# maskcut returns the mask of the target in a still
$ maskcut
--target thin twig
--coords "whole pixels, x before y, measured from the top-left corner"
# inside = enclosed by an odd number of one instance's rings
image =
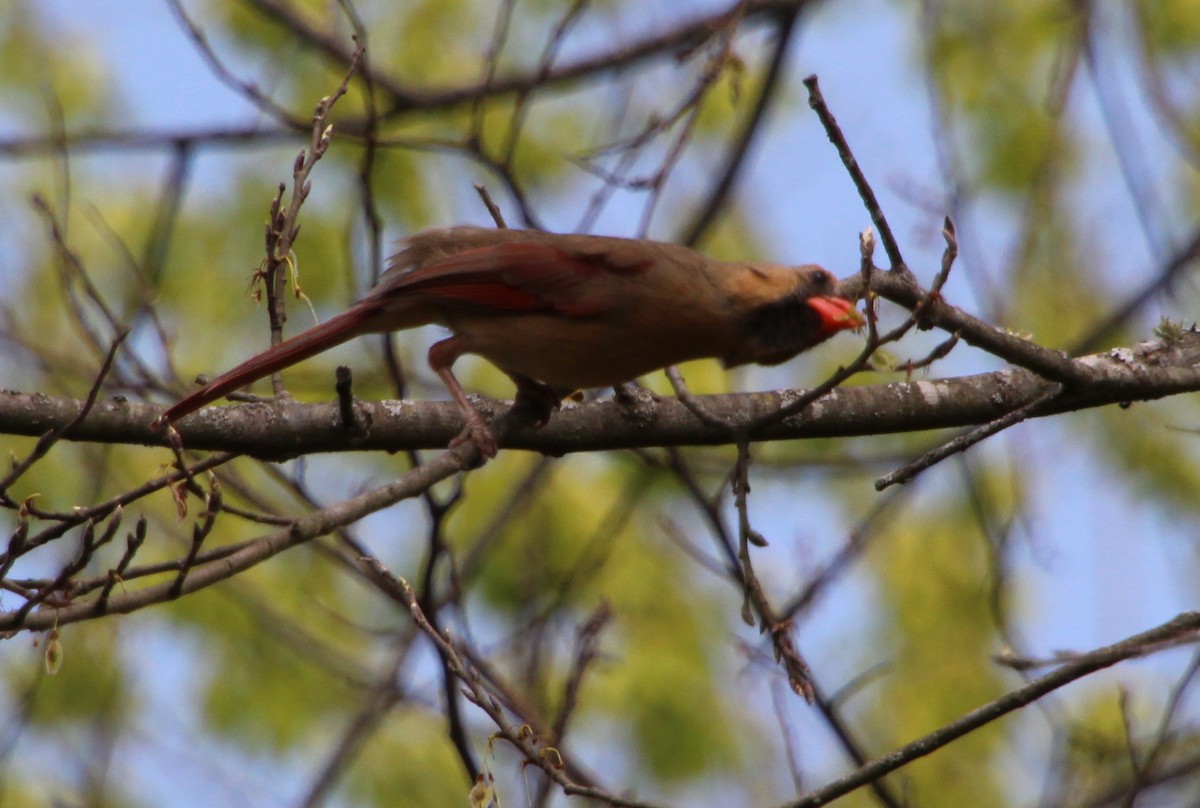
[[[852,179],[882,241],[891,265],[891,271],[905,274],[909,271],[900,251],[899,247],[875,194],[863,172],[835,118],[826,103],[820,90],[816,74],[806,77],[803,82],[808,90],[810,107],[816,112],[830,140],[834,145]]]
[[[333,93],[322,98],[316,105],[312,118],[309,149],[301,150],[293,163],[292,190],[287,209],[282,209],[285,184],[281,182],[270,206],[270,212],[264,235],[266,252],[263,264],[255,277],[262,278],[266,297],[271,346],[279,345],[283,339],[283,326],[287,319],[283,294],[288,278],[284,266],[290,267],[297,276],[292,250],[300,231],[299,213],[312,188],[310,176],[315,165],[325,154],[332,140],[333,126],[327,121],[336,102],[348,92],[350,82],[359,68],[364,52],[360,43],[347,71]],[[275,398],[286,395],[280,373],[274,373],[271,377]],[[295,294],[300,297],[301,291],[294,283]]]
[[[124,328],[115,337],[86,397],[78,412],[70,420],[42,435],[25,459],[13,465],[11,470],[0,482],[0,501],[12,507],[16,507],[16,503],[7,495],[7,490],[36,463],[47,454],[50,450],[67,432],[86,418],[96,404],[103,383],[111,369],[118,349],[130,332],[128,328]]]
[[[1033,702],[1058,688],[1124,660],[1144,655],[1166,641],[1189,635],[1194,642],[1200,629],[1200,612],[1186,612],[1166,623],[1112,645],[1100,648],[966,714],[960,718],[924,736],[793,802],[788,803],[782,808],[817,808],[941,748],[963,736]]]
[[[742,615],[744,622],[754,626],[754,613],[758,613],[758,626],[762,632],[769,634],[774,651],[775,660],[783,666],[791,689],[811,704],[815,697],[815,688],[810,669],[794,643],[794,626],[791,621],[778,618],[753,568],[750,551],[750,544],[761,547],[767,544],[765,538],[751,527],[748,506],[750,456],[748,443],[742,442],[738,444],[738,458],[733,479],[735,504],[739,517],[739,544],[738,559],[741,566],[744,596]]]
[[[475,183],[474,187],[484,204],[498,229],[507,229],[507,224],[504,218],[502,211],[492,198],[486,186],[481,183]]]
[[[793,9],[779,13],[774,49],[752,111],[726,152],[724,165],[717,174],[707,198],[693,216],[692,220],[684,229],[679,242],[688,246],[696,245],[712,225],[730,197],[753,141],[763,129],[762,125],[779,96],[778,87],[789,50],[799,27],[798,22],[802,6],[797,4]]]
[[[660,808],[649,803],[624,798],[593,786],[583,786],[568,779],[560,755],[549,748],[539,750],[536,745],[537,731],[527,725],[513,726],[508,720],[500,703],[494,695],[488,691],[481,676],[463,657],[452,639],[431,624],[422,609],[410,584],[392,573],[376,558],[368,556],[359,560],[363,568],[382,586],[406,605],[415,624],[434,644],[448,669],[463,686],[462,693],[489,717],[498,728],[493,738],[502,738],[516,749],[532,765],[539,769],[568,795],[583,796],[601,801],[616,808]]]
[[[293,128],[303,127],[302,121],[277,104],[253,83],[239,79],[224,63],[216,53],[203,30],[187,13],[179,0],[167,0],[168,5],[185,32],[192,41],[214,75],[223,83],[243,96],[258,109],[268,114],[281,124]]]
[[[1054,384],[1035,399],[1005,415],[955,438],[924,454],[914,461],[875,481],[875,489],[879,492],[892,485],[907,483],[920,473],[946,458],[963,451],[989,437],[1027,419],[1038,415],[1043,406],[1051,402],[1063,392],[1062,385]]]
[[[684,379],[676,366],[673,365],[665,368],[665,373],[678,400],[703,423],[711,427],[730,430],[732,435],[735,429],[734,425],[708,412],[700,401],[690,391]]]

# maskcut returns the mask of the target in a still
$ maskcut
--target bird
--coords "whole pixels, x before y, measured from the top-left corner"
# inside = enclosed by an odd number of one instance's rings
[[[422,231],[404,240],[375,287],[349,309],[254,356],[174,403],[151,426],[161,430],[204,406],[256,380],[361,335],[404,330],[432,323],[447,328],[452,335],[433,344],[426,359],[462,411],[466,427],[450,445],[472,440],[484,461],[497,453],[497,441],[452,372],[452,364],[463,354],[480,355],[507,374],[517,385],[517,402],[533,406],[543,424],[566,396],[579,390],[620,385],[657,370],[692,359],[716,358],[729,368],[747,364],[777,365],[847,329],[856,329],[864,323],[853,302],[837,294],[838,282],[831,272],[817,265],[788,266],[762,262],[719,261],[685,246],[642,239],[470,226],[459,226]]]

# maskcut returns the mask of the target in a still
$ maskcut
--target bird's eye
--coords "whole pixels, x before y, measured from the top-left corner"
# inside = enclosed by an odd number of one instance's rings
[[[817,269],[812,272],[811,277],[811,281],[814,286],[821,287],[830,286],[833,282],[833,276],[827,271],[823,269]]]

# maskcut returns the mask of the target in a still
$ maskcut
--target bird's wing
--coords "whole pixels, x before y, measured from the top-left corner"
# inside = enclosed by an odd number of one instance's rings
[[[607,284],[594,282],[605,273],[633,274],[645,268],[645,264],[635,265],[603,250],[574,250],[552,244],[533,242],[508,242],[475,247],[437,258],[426,264],[409,268],[396,266],[369,297],[378,297],[385,306],[388,298],[401,299],[421,296],[442,302],[501,312],[544,312],[573,317],[594,316],[608,311],[614,303]]]

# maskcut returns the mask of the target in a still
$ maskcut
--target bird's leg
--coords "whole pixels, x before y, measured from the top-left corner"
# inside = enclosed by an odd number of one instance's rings
[[[484,461],[497,455],[498,447],[496,441],[489,427],[468,399],[465,392],[452,372],[451,367],[454,362],[466,349],[465,339],[456,336],[435,343],[428,352],[427,359],[429,365],[443,382],[464,415],[465,426],[462,432],[451,441],[450,446],[454,447],[467,440],[473,440]]]
[[[528,409],[536,418],[536,427],[541,427],[545,425],[554,411],[560,408],[564,395],[562,391],[523,375],[509,373],[517,387],[517,393],[514,406]]]

